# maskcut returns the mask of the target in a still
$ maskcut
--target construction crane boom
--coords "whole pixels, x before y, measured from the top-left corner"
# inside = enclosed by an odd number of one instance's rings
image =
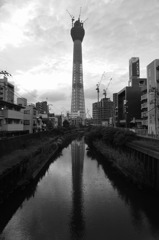
[[[105,99],[107,95],[107,91],[109,86],[112,79],[111,77],[110,79],[106,88],[107,89],[103,89],[103,94],[105,97]]]
[[[75,19],[75,17],[71,14],[70,13],[66,8],[67,13],[70,15],[72,22],[72,26],[73,28],[73,23]]]
[[[99,92],[100,92],[99,88],[102,81],[105,76],[105,72],[104,71],[99,82],[97,83],[99,84],[96,84],[97,95],[98,103],[99,101]]]

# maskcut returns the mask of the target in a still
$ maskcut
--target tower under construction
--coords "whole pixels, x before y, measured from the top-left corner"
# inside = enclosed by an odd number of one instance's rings
[[[79,116],[83,121],[85,118],[85,102],[84,95],[83,78],[83,74],[82,55],[82,43],[85,33],[85,31],[83,27],[83,23],[80,19],[80,16],[74,23],[74,18],[72,15],[72,21],[71,36],[74,43],[73,54],[73,65],[72,84],[72,90],[71,109],[71,114],[76,117]]]

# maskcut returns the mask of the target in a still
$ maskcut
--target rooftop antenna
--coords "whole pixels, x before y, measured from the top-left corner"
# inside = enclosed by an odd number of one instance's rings
[[[73,15],[69,13],[69,12],[66,8],[66,10],[70,16],[72,21],[72,26],[73,28],[73,23],[75,19]]]
[[[83,21],[81,21],[82,25],[89,19],[87,18]]]
[[[80,19],[82,7],[80,7],[79,19],[78,17],[79,21]]]

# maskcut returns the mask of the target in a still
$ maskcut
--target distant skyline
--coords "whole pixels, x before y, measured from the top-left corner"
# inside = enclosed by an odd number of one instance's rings
[[[89,19],[84,23],[85,33],[85,37],[82,44],[83,56],[84,85],[86,112],[88,108],[92,114],[92,103],[97,101],[96,85],[101,79],[103,72],[106,72],[106,76],[103,80],[100,86],[100,100],[102,97],[103,89],[107,87],[110,77],[112,80],[108,89],[107,96],[112,99],[112,94],[119,91],[128,84],[129,74],[129,59],[132,57],[140,57],[140,77],[146,77],[146,66],[155,59],[159,59],[159,0],[102,0],[98,1],[92,0],[67,1],[43,0],[0,0],[0,71],[7,70],[12,76],[7,79],[15,85],[16,95],[27,98],[29,103],[34,103],[47,100],[52,112],[58,113],[70,111],[71,105],[72,74],[73,52],[73,43],[70,35],[71,23],[71,19],[66,9],[77,19],[79,15],[80,7],[82,7],[81,20]]]

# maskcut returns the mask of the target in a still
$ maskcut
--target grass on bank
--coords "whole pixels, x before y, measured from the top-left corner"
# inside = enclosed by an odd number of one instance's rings
[[[95,141],[93,144],[94,147],[105,157],[110,161],[111,161],[113,166],[117,167],[121,172],[129,178],[133,180],[133,182],[139,185],[140,187],[144,185],[148,187],[150,186],[150,184],[148,180],[146,171],[145,171],[143,163],[136,158],[132,155],[128,155],[128,154],[123,152],[115,149],[110,146],[106,145],[103,141]]]
[[[96,149],[109,160],[111,161],[113,165],[119,169],[125,175],[134,182],[140,186],[143,186],[150,187],[150,184],[148,180],[147,173],[145,170],[143,163],[133,155],[128,154],[125,150],[126,148],[126,144],[129,142],[136,141],[140,142],[138,136],[133,132],[116,128],[104,127],[97,127],[90,129],[90,130],[86,135],[85,139],[87,144],[91,147]]]

